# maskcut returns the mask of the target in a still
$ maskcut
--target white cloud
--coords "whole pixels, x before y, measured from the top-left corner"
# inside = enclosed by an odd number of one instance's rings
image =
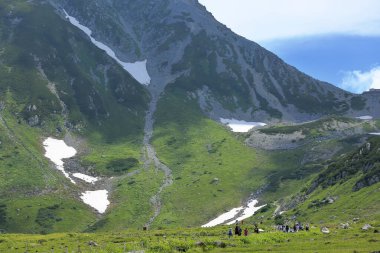
[[[354,35],[380,35],[380,0],[268,0],[200,0],[200,3],[206,6],[209,11],[221,22],[225,24],[237,33],[250,39],[259,42],[276,39],[329,34],[334,33]]]
[[[377,66],[366,72],[365,72],[358,70],[351,71],[347,72],[345,72],[340,87],[344,89],[349,90],[356,93],[360,93],[364,91],[366,91],[372,88],[380,89],[380,66]]]

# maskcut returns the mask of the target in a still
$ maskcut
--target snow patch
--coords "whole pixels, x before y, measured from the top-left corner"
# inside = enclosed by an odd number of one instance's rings
[[[253,199],[248,202],[246,206],[243,207],[243,206],[235,208],[219,216],[215,219],[204,225],[201,226],[204,227],[213,227],[222,224],[224,224],[229,220],[233,219],[233,221],[227,223],[227,225],[231,225],[235,223],[237,221],[235,220],[241,221],[248,218],[252,216],[260,209],[267,205],[264,205],[256,207],[258,203],[258,201],[254,199]],[[242,214],[238,216],[239,212],[240,213]]]
[[[380,133],[370,133],[368,134],[373,135],[380,136]]]
[[[232,130],[234,132],[238,132],[242,133],[247,132],[253,128],[259,126],[263,126],[267,125],[266,123],[258,122],[248,122],[241,120],[232,119],[228,119],[220,118],[221,123],[222,123],[229,126]]]
[[[357,118],[355,119],[367,120],[371,120],[374,118],[372,116],[366,115],[364,116],[355,117]]]
[[[258,203],[258,201],[254,199],[252,200],[250,200],[247,205],[244,209],[244,210],[241,216],[237,217],[235,220],[228,223],[227,224],[227,225],[231,225],[234,224],[234,223],[237,219],[239,222],[248,218],[252,216],[260,209],[267,205],[257,206],[256,208],[256,206]]]
[[[75,174],[71,174],[75,177],[84,181],[88,183],[92,183],[92,184],[98,181],[99,179],[100,178],[90,176],[80,173],[73,173]]]
[[[46,153],[45,152],[45,157],[49,159],[55,164],[57,169],[63,173],[71,182],[75,184],[75,183],[69,175],[64,169],[64,163],[62,159],[69,158],[75,156],[77,152],[74,148],[67,145],[66,144],[63,140],[59,140],[49,137],[43,143]]]
[[[92,43],[100,49],[106,52],[109,56],[115,60],[129,73],[141,84],[145,85],[149,85],[151,81],[149,74],[146,67],[147,60],[134,62],[135,63],[129,63],[121,61],[116,55],[114,51],[109,47],[101,42],[97,41],[96,39],[92,37],[92,31],[87,27],[79,23],[77,19],[71,16],[64,10],[63,10],[67,19],[68,19],[71,24],[75,26],[81,30],[87,35],[88,35]]]
[[[81,197],[82,201],[95,209],[100,213],[104,213],[110,203],[108,199],[108,191],[106,190],[98,190],[96,191],[87,191],[83,193],[82,193]]]
[[[239,208],[234,208],[227,212],[219,216],[213,220],[212,220],[206,224],[202,225],[202,227],[213,227],[224,223],[228,220],[233,219],[242,209],[243,211],[243,207],[237,207]]]

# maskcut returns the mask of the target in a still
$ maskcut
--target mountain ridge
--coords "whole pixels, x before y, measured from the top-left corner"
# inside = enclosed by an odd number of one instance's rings
[[[66,1],[60,5],[71,9],[79,15],[88,16],[96,10],[96,5],[102,5],[101,9],[113,9],[112,15],[119,17],[112,24],[126,36],[135,39],[134,45],[139,45],[138,49],[148,60],[148,68],[155,80],[149,88],[152,94],[161,94],[167,86],[174,82],[176,86],[182,86],[189,78],[193,81],[191,87],[185,86],[186,92],[193,92],[192,96],[197,97],[198,103],[206,114],[215,119],[231,117],[247,120],[256,120],[262,117],[270,121],[274,118],[287,121],[305,121],[311,119],[315,119],[327,114],[342,114],[356,116],[371,113],[378,117],[379,111],[372,105],[366,105],[366,98],[346,92],[328,83],[320,82],[305,75],[293,67],[286,64],[279,58],[255,43],[235,34],[223,25],[217,22],[209,12],[200,4],[196,1],[164,1],[158,2],[140,1],[137,5],[134,1],[102,3],[95,1],[92,6],[81,4],[79,8],[75,8],[76,4]],[[115,45],[115,52],[126,55],[131,59],[137,60],[136,55],[133,50],[124,50]],[[81,19],[90,26],[96,26],[97,16],[93,16],[90,20]],[[128,7],[145,10],[141,15],[127,12]],[[191,62],[191,54],[199,50],[196,63]],[[207,67],[204,71],[192,68],[197,64],[202,64]],[[222,97],[229,93],[236,97],[228,98]],[[111,46],[117,44],[110,40],[111,36],[107,36]],[[102,13],[105,17],[110,18],[112,14]],[[179,85],[177,81],[179,77],[183,79]],[[239,89],[244,93],[236,93],[235,89]],[[142,15],[145,21],[140,21]],[[100,26],[100,31],[106,29]],[[105,32],[98,33],[99,37]]]

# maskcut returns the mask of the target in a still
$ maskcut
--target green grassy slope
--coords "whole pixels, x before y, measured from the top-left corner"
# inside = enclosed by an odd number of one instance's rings
[[[153,209],[150,201],[152,196],[154,195],[159,187],[163,177],[161,173],[151,168],[147,168],[141,170],[135,174],[120,177],[115,180],[114,185],[115,189],[111,196],[112,202],[107,215],[94,224],[91,225],[87,231],[94,231],[98,232],[105,231],[121,231],[133,228],[142,228],[153,214]]]
[[[1,48],[0,77],[0,92],[11,91],[20,106],[20,118],[27,121],[32,117],[37,116],[41,119],[34,125],[42,125],[54,118],[60,118],[63,109],[60,101],[65,103],[68,120],[67,125],[86,134],[102,135],[106,140],[113,140],[123,137],[135,138],[142,135],[144,114],[149,97],[147,91],[128,74],[114,61],[90,42],[84,33],[57,15],[52,8],[47,5],[20,0],[15,1],[2,1],[0,5],[1,17],[0,24]],[[55,127],[62,126],[63,122],[57,122]]]
[[[283,214],[287,217],[295,215],[301,220],[322,224],[329,224],[343,222],[353,223],[354,218],[358,218],[364,222],[371,224],[376,223],[380,220],[380,205],[379,201],[380,195],[380,184],[378,183],[368,187],[366,187],[358,191],[352,192],[352,188],[356,179],[353,179],[331,187],[327,189],[319,189],[312,194],[309,195],[306,201],[290,211],[291,212]],[[329,198],[333,198],[334,202],[329,204],[326,200]]]
[[[0,203],[3,207],[1,212],[0,229],[10,232],[44,233],[58,231],[84,231],[100,219],[93,210],[79,199],[82,187],[71,184],[43,155],[45,151],[41,145],[45,137],[52,136],[61,139],[68,133],[81,142],[80,155],[76,157],[80,165],[95,175],[116,176],[115,183],[108,186],[112,189],[116,189],[111,197],[114,203],[110,209],[121,212],[138,207],[138,185],[126,187],[130,179],[124,179],[126,173],[141,168],[141,145],[145,112],[149,98],[148,92],[128,74],[114,61],[91,43],[85,34],[57,15],[52,7],[39,1],[34,2],[21,0],[11,1],[0,1],[0,179]],[[120,209],[126,199],[125,194],[133,199],[133,205]],[[148,196],[144,205],[147,212],[151,211]],[[130,216],[136,216],[139,210],[134,210]],[[124,225],[133,223],[129,217]]]
[[[331,234],[323,235],[317,227],[308,232],[290,233],[274,232],[271,227],[262,227],[266,232],[258,234],[250,234],[246,237],[235,236],[229,239],[227,235],[227,227],[221,227],[209,229],[182,229],[142,231],[132,230],[116,233],[78,234],[74,233],[64,234],[53,234],[44,236],[38,235],[0,235],[0,251],[5,252],[52,252],[97,252],[101,253],[112,252],[117,253],[143,251],[148,253],[159,252],[267,252],[300,252],[304,253],[325,252],[351,253],[356,252],[377,252],[380,234],[373,233],[373,229],[366,231],[360,231],[360,223],[347,230],[331,227]],[[248,224],[249,229],[254,228]]]
[[[2,205],[3,214],[0,219],[0,229],[9,232],[13,232],[44,233],[56,231],[82,231],[87,228],[87,224],[93,222],[96,217],[89,208],[78,200],[73,189],[76,187],[67,188],[70,184],[59,171],[52,168],[47,160],[42,156],[44,152],[41,143],[42,130],[37,128],[33,128],[23,122],[17,122],[12,111],[17,109],[17,105],[12,98],[8,97],[3,103],[4,107],[0,114],[0,136],[1,140],[0,153],[0,205]]]
[[[275,209],[274,203],[278,204],[289,199],[289,197],[303,190],[312,177],[321,171],[326,163],[326,152],[331,153],[330,159],[334,159],[345,152],[349,152],[362,142],[362,132],[332,137],[331,133],[333,125],[351,123],[357,128],[371,130],[375,129],[374,123],[369,124],[344,118],[330,118],[300,126],[288,127],[270,128],[259,130],[268,134],[289,132],[303,130],[310,141],[294,149],[269,151],[248,147],[243,144],[245,135],[233,134],[226,128],[215,122],[205,118],[198,108],[195,101],[185,96],[180,88],[169,87],[166,92],[166,96],[160,101],[156,117],[156,123],[153,143],[161,160],[173,170],[174,184],[164,192],[164,204],[162,212],[155,223],[156,227],[176,226],[187,225],[194,226],[203,224],[220,214],[234,207],[238,207],[253,193],[260,189],[264,189],[260,195],[261,203],[272,203],[268,213],[273,213]],[[330,136],[325,139],[318,139],[322,136]]]
[[[251,195],[261,188],[272,184],[277,185],[277,179],[275,175],[286,174],[295,169],[298,162],[297,154],[290,152],[276,152],[270,153],[260,150],[254,150],[244,145],[240,137],[232,133],[225,127],[204,117],[197,106],[196,101],[189,99],[185,99],[182,92],[174,88],[168,90],[166,96],[160,101],[156,117],[156,123],[153,143],[161,160],[173,170],[174,184],[164,192],[164,204],[162,213],[154,225],[158,226],[200,225],[214,218],[226,210],[239,206]],[[276,196],[280,196],[287,192],[277,192]],[[295,192],[298,189],[291,189]]]
[[[309,222],[328,225],[330,224],[347,223],[351,226],[357,222],[356,219],[371,224],[377,224],[380,219],[379,205],[380,189],[378,166],[379,154],[379,137],[370,137],[366,143],[362,146],[325,162],[320,170],[305,179],[303,183],[297,187],[299,189],[297,193],[289,193],[285,199],[277,199],[276,204],[282,206],[282,209],[287,211],[281,215],[274,218],[274,212],[277,206],[273,204],[261,212],[257,213],[251,220],[257,222],[263,222],[268,224],[272,224],[278,222],[286,222],[293,223],[294,221]]]
[[[299,194],[307,199],[291,212],[296,213],[302,217],[306,217],[316,222],[332,222],[337,221],[346,222],[351,221],[355,218],[359,218],[367,221],[374,222],[380,220],[380,205],[379,198],[380,200],[379,165],[380,154],[379,156],[380,137],[371,137],[365,145],[358,149],[343,156],[332,162],[305,187],[304,192]],[[327,200],[333,199],[332,203]]]

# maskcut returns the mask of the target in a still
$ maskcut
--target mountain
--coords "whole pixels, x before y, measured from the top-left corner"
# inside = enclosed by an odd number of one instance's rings
[[[275,119],[293,121],[302,121],[328,114],[343,114],[348,115],[379,114],[377,108],[367,103],[366,98],[348,93],[329,84],[315,80],[288,65],[275,55],[258,45],[235,34],[223,25],[217,22],[207,10],[196,1],[147,1],[55,1],[58,11],[64,9],[77,18],[80,22],[94,31],[94,36],[112,48],[120,58],[130,61],[146,59],[152,82],[149,88],[154,94],[169,93],[177,91],[196,101],[205,113],[213,119],[233,117],[246,120],[271,121]]]
[[[354,95],[303,74],[257,44],[240,37],[215,20],[207,10],[196,1],[186,0],[109,0],[105,1],[61,0],[5,0],[0,3],[0,133],[0,229],[11,232],[46,233],[61,231],[114,231],[146,226],[155,228],[202,225],[234,207],[248,204],[257,199],[263,204],[285,201],[302,190],[302,186],[321,172],[325,159],[334,159],[364,143],[368,132],[379,130],[378,120],[351,119],[355,116],[371,115],[379,118],[379,97],[375,94]],[[219,123],[220,117],[260,121],[274,125],[246,134],[233,134],[228,127]],[[276,149],[255,145],[257,138],[272,139],[275,132],[284,130],[303,137],[294,141],[289,136],[285,142],[285,148]],[[45,144],[47,139],[76,150],[70,158],[48,159],[47,151],[52,152]],[[106,198],[105,211],[88,201],[90,194],[97,194],[95,200],[103,205]],[[304,125],[294,123],[317,119],[327,117]]]

